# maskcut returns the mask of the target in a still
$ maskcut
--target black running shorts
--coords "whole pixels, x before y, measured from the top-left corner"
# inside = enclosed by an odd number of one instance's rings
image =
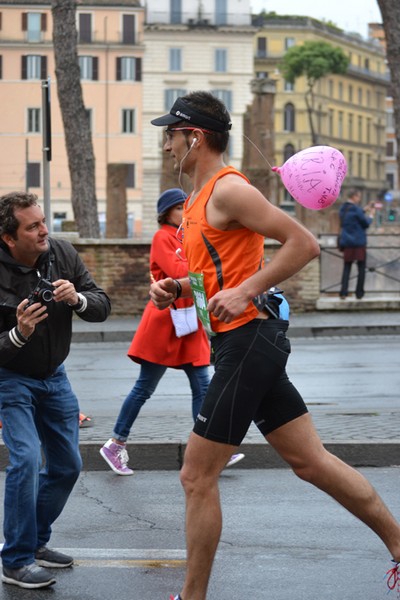
[[[289,322],[279,319],[256,319],[234,330],[218,334],[211,339],[215,358],[215,373],[211,381],[193,430],[196,434],[214,441],[239,446],[246,434],[253,420],[264,437],[279,427],[308,412],[307,408],[302,398],[287,376],[285,369],[290,350],[290,342],[286,335]]]

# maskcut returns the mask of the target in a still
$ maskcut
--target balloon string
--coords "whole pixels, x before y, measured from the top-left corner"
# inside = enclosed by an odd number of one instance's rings
[[[243,133],[243,137],[254,147],[261,156],[268,166],[273,170],[275,170],[274,169],[267,159],[255,143],[247,136]]]

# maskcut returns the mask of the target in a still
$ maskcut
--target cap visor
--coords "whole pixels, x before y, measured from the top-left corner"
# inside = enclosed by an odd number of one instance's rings
[[[156,126],[165,126],[177,123],[182,121],[182,117],[178,117],[174,115],[168,114],[165,115],[152,120],[151,119],[151,124],[155,125]]]

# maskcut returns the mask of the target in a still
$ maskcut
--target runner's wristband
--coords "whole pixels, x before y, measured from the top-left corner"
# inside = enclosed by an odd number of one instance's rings
[[[181,283],[178,280],[174,279],[173,281],[175,282],[177,287],[176,294],[176,299],[180,298],[182,294],[182,287]]]

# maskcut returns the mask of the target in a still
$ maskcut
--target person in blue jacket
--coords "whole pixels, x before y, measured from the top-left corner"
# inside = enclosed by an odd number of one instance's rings
[[[343,257],[344,261],[340,293],[340,298],[345,300],[348,295],[348,288],[351,269],[353,261],[357,263],[358,273],[355,293],[357,299],[361,299],[364,295],[364,287],[366,263],[366,254],[367,238],[366,231],[373,220],[375,210],[373,206],[368,206],[364,209],[359,206],[361,199],[361,190],[354,188],[348,192],[347,199],[340,208],[339,213],[341,228],[339,240],[339,246],[343,253]]]

